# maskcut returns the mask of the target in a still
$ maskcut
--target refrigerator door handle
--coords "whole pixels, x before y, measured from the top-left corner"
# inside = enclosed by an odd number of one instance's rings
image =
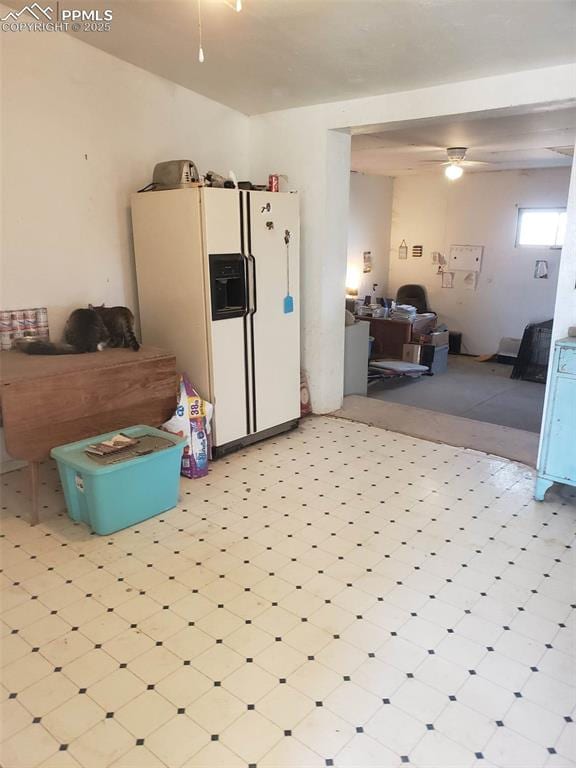
[[[251,375],[249,355],[249,333],[248,324],[251,313],[250,304],[250,288],[249,284],[250,266],[250,262],[247,256],[243,253],[245,274],[245,307],[243,319],[244,366],[246,418],[246,432],[249,436],[253,431],[251,421],[251,410],[252,412],[250,397]]]
[[[254,317],[257,311],[256,262],[254,256],[249,252],[248,260],[252,268],[251,271],[250,290],[251,294],[251,303],[249,313],[250,352],[251,372],[250,378],[251,382],[252,406],[252,428],[253,432],[257,432],[256,380],[256,357],[255,342]]]
[[[257,433],[256,382],[256,360],[255,343],[254,316],[257,311],[256,261],[252,251],[251,197],[249,192],[241,192],[240,195],[245,197],[246,209],[246,257],[250,266],[249,293],[250,300],[248,316],[245,321],[249,326],[249,340],[250,350],[249,359],[250,373],[249,377],[251,394],[251,428],[253,433]]]
[[[245,300],[244,305],[245,309],[244,314],[245,318],[251,314],[251,299],[250,276],[250,261],[249,257],[243,254],[244,265],[245,283]]]
[[[243,318],[244,370],[245,397],[246,419],[246,434],[250,435],[253,431],[251,420],[252,416],[252,406],[250,392],[252,377],[251,373],[249,349],[249,332],[248,325],[251,312],[250,305],[250,259],[246,253],[245,244],[246,239],[245,228],[244,194],[240,191],[239,196],[240,230],[241,252],[243,260],[245,282],[244,286],[245,290],[245,298]]]
[[[249,314],[254,315],[257,311],[257,293],[256,270],[256,264],[255,257],[251,254],[248,255],[248,260],[251,267],[250,290],[251,297]]]

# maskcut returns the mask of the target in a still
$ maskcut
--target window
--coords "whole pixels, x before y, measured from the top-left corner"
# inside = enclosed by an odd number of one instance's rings
[[[519,212],[516,245],[521,246],[562,247],[564,240],[567,214],[565,208],[520,208]]]

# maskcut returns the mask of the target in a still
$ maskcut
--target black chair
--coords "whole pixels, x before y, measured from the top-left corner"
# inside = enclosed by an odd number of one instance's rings
[[[552,334],[553,320],[527,325],[524,331],[520,347],[512,373],[510,378],[546,384]]]
[[[428,304],[425,288],[423,286],[415,284],[407,284],[400,287],[397,292],[396,302],[399,304],[405,304],[414,306],[419,314],[426,313],[431,311]]]

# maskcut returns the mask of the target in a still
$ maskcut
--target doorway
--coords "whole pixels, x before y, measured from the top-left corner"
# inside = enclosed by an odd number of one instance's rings
[[[564,105],[558,109],[455,117],[373,127],[352,133],[352,171],[346,307],[370,323],[372,342],[371,362],[381,365],[382,374],[372,368],[365,396],[391,408],[407,407],[529,433],[538,438],[543,410],[547,364],[573,152],[576,108]],[[387,343],[386,338],[398,328],[390,322],[412,320],[390,311],[403,287],[419,288],[426,306],[418,308],[418,321],[427,312],[434,317],[434,328],[418,329],[415,323],[400,341]],[[422,366],[424,371],[388,370],[387,359]],[[421,356],[427,347],[433,362]],[[380,210],[380,220],[375,219],[374,208]],[[534,365],[543,360],[535,376]]]

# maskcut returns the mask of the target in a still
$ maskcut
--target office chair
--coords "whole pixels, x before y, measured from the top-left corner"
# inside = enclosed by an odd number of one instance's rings
[[[428,305],[425,288],[423,286],[416,284],[407,284],[400,287],[397,292],[396,302],[399,304],[405,304],[414,306],[419,314],[426,313],[431,311]]]

